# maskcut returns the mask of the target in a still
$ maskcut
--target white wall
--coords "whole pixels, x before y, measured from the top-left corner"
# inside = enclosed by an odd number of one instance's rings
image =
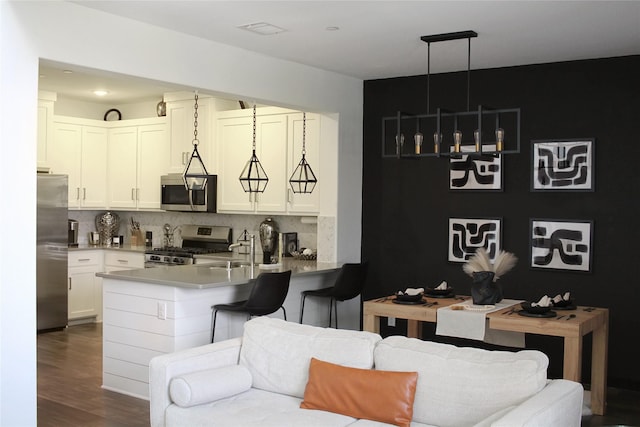
[[[153,79],[224,93],[233,97],[285,107],[337,114],[339,118],[339,146],[336,155],[322,156],[335,159],[339,179],[332,188],[323,188],[323,192],[335,193],[336,260],[358,260],[360,256],[362,109],[362,81],[195,38],[117,17],[67,2],[3,2],[0,6],[0,140],[3,149],[0,158],[0,188],[4,203],[0,210],[0,365],[0,426],[34,426],[36,422],[35,219],[36,114],[38,81],[38,62],[40,58]],[[322,215],[334,216],[332,210]]]

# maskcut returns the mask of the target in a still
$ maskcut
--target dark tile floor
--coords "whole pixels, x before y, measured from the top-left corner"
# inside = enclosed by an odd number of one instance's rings
[[[605,416],[592,415],[583,417],[581,425],[583,427],[620,426],[629,426],[640,427],[640,391],[635,391],[613,388],[609,388],[607,399],[607,412]]]

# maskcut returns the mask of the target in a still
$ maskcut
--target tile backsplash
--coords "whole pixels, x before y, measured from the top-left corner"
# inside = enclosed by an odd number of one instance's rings
[[[132,218],[140,224],[143,236],[146,231],[151,231],[153,235],[153,247],[159,247],[163,245],[163,226],[167,223],[174,227],[178,227],[174,235],[174,246],[181,246],[182,240],[180,233],[180,225],[187,224],[228,226],[232,227],[234,241],[242,234],[245,229],[251,234],[256,234],[257,252],[261,252],[258,229],[260,223],[270,215],[221,214],[168,212],[116,211],[111,211],[120,217],[120,229],[119,234],[124,236],[125,244],[130,244],[130,224]],[[318,245],[316,217],[286,216],[271,215],[270,217],[278,224],[280,232],[298,232],[299,246],[316,249]],[[108,211],[69,210],[68,217],[77,220],[79,224],[78,244],[88,244],[88,232],[97,231],[95,224],[95,217]]]

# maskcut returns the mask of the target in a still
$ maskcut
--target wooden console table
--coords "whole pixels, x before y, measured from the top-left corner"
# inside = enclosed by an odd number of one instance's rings
[[[510,307],[487,314],[488,327],[495,330],[519,332],[542,335],[564,337],[563,378],[581,383],[583,336],[592,332],[591,389],[591,409],[594,414],[604,415],[606,411],[608,338],[608,325],[609,309],[578,306],[576,310],[558,311],[558,318],[536,318],[520,316]],[[380,333],[380,318],[393,317],[408,320],[407,337],[421,338],[421,322],[437,323],[437,309],[461,302],[470,297],[446,298],[439,299],[427,298],[428,303],[438,302],[434,305],[404,305],[392,303],[393,296],[363,302],[363,330]]]

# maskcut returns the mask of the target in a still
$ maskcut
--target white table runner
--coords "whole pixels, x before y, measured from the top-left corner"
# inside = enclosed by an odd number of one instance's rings
[[[494,344],[512,347],[524,348],[525,344],[524,333],[507,331],[500,331],[492,330],[487,327],[488,320],[486,314],[519,304],[523,301],[521,300],[504,299],[492,308],[479,305],[473,305],[472,300],[470,299],[463,302],[440,308],[437,311],[436,334],[441,335],[478,340]],[[463,306],[463,309],[455,309],[451,307]]]

